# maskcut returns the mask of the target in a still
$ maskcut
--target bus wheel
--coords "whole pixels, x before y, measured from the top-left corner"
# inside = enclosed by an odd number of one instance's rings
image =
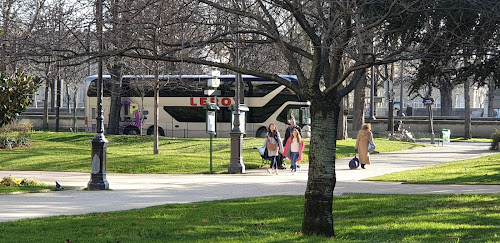
[[[256,133],[256,137],[261,138],[265,138],[267,130],[265,127],[262,127],[258,129]]]
[[[123,133],[123,134],[128,135],[140,135],[140,131],[137,127],[133,126],[129,126],[127,127],[126,127]]]
[[[150,126],[152,127],[149,127],[147,131],[147,135],[153,135],[154,131],[154,126]],[[158,129],[159,136],[165,136],[165,134],[164,130],[160,127]]]

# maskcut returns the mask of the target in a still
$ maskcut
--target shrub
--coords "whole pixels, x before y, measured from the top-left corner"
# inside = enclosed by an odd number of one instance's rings
[[[498,129],[496,129],[491,135],[492,142],[491,147],[490,149],[494,150],[498,150],[499,149],[500,135],[500,130]]]
[[[31,141],[31,130],[33,126],[31,123],[14,123],[16,124],[11,124],[3,126],[0,130],[0,148],[8,149],[12,149],[16,147],[29,146]]]
[[[12,137],[11,138],[9,133],[8,135],[1,135],[0,138],[0,143],[1,147],[9,150],[15,147],[16,147],[16,138]]]
[[[16,147],[29,146],[30,144],[30,134],[27,134],[19,133],[16,138],[15,140]]]
[[[22,133],[28,133],[32,131],[33,125],[32,123],[24,122],[20,123],[11,123],[7,125],[5,125],[0,129],[0,133],[9,133],[13,131],[16,131]]]

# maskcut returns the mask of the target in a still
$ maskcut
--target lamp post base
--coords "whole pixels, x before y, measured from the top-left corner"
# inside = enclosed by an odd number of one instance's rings
[[[237,132],[232,132],[230,133],[231,139],[231,154],[230,163],[228,169],[228,173],[245,173],[245,166],[243,162],[242,152],[243,138],[243,133]]]
[[[105,190],[109,189],[109,184],[106,178],[106,161],[107,147],[108,141],[102,133],[98,133],[91,141],[92,145],[92,157],[91,174],[91,178],[87,186],[87,190]]]
[[[104,190],[110,189],[109,188],[109,184],[106,178],[106,174],[91,174],[91,179],[88,183],[87,188],[89,191]]]

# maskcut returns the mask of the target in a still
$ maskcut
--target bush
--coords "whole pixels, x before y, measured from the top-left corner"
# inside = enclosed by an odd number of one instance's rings
[[[23,122],[21,123],[11,123],[2,127],[1,126],[0,133],[9,133],[15,131],[22,133],[29,133],[32,131],[33,125],[32,123]]]
[[[31,123],[17,123],[15,124],[11,124],[3,126],[0,130],[0,148],[8,149],[12,149],[16,147],[29,146],[31,142],[31,130],[33,126]]]
[[[493,150],[497,150],[499,149],[500,135],[500,130],[498,129],[496,129],[491,135],[492,142],[491,147],[490,149]]]
[[[16,147],[16,138],[12,137],[11,138],[9,133],[8,135],[0,135],[0,143],[1,147],[9,150],[15,147]]]

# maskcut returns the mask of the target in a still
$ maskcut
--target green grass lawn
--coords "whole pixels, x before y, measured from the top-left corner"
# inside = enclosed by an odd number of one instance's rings
[[[140,136],[106,135],[109,142],[107,152],[107,173],[149,173],[172,174],[189,174],[210,173],[209,138],[200,138],[184,139],[160,137],[159,142],[159,155],[153,155],[153,136]],[[22,170],[90,172],[91,152],[91,146],[90,141],[94,134],[74,133],[34,132],[32,135],[33,145],[27,149],[1,150],[0,170]],[[213,170],[218,173],[226,172],[230,159],[230,138],[216,138],[213,142]],[[247,169],[258,168],[261,164],[261,159],[255,147],[263,145],[263,138],[244,138],[243,151],[244,162]],[[411,148],[422,145],[392,141],[385,139],[376,139],[377,152],[387,152]],[[354,149],[355,139],[337,141],[337,158],[355,155]],[[309,147],[307,142],[304,158],[304,163],[308,162]]]
[[[476,138],[466,139],[463,137],[453,137],[449,140],[454,141],[461,141],[478,142],[484,142],[491,143],[492,141],[492,139],[490,138]]]
[[[403,171],[370,178],[367,180],[376,181],[399,181],[407,183],[422,184],[500,184],[500,153],[495,154],[479,158],[446,163],[414,170]]]
[[[68,240],[75,242],[254,242],[326,242],[331,240],[321,237],[307,237],[300,233],[303,214],[304,197],[300,196],[280,196],[278,197],[267,197],[157,206],[143,209],[115,212],[21,220],[13,222],[0,223],[0,242],[64,242]],[[333,212],[337,242],[500,242],[500,209],[498,205],[500,194],[488,194],[486,195],[351,195],[334,197]]]
[[[0,186],[0,195],[2,194],[21,193],[42,192],[53,190],[54,190],[54,186],[52,186],[43,184],[41,185],[35,185],[23,186],[11,187],[13,186],[4,187]]]

